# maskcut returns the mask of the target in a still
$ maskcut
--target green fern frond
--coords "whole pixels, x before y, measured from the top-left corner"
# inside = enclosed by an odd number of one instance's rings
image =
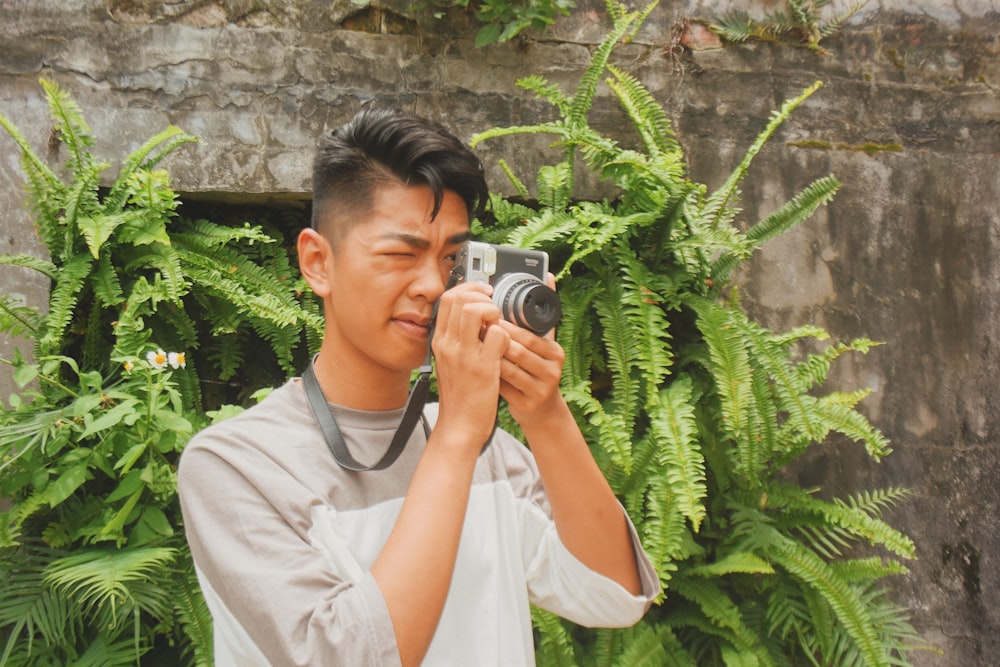
[[[173,587],[174,591],[173,601],[175,610],[185,635],[190,643],[185,652],[192,654],[194,666],[208,667],[214,663],[212,618],[201,591],[192,567],[186,571],[178,573],[177,584]]]
[[[636,333],[635,347],[637,354],[637,367],[646,377],[646,395],[653,394],[669,375],[674,358],[670,340],[670,325],[663,307],[673,305],[654,289],[662,284],[649,269],[628,252],[620,250],[614,254],[622,267],[624,284],[627,288],[623,297],[626,315]]]
[[[618,412],[608,411],[583,387],[565,387],[563,393],[567,402],[585,416],[593,430],[593,437],[587,440],[593,443],[595,457],[600,456],[607,459],[608,465],[622,470],[628,473],[632,468],[632,446],[631,429],[627,427],[625,417]],[[606,475],[610,472],[604,469]]]
[[[539,169],[537,181],[537,198],[541,207],[557,212],[563,211],[568,205],[571,199],[573,182],[572,167],[566,161],[555,165],[545,166]]]
[[[91,280],[95,298],[99,306],[108,307],[117,307],[126,299],[117,273],[109,255],[105,254],[98,259],[96,270]]]
[[[897,561],[874,557],[836,561],[830,563],[831,568],[846,581],[853,583],[860,583],[871,582],[889,576],[906,575],[910,570]]]
[[[596,282],[578,280],[571,283],[559,292],[563,311],[563,319],[557,330],[557,338],[566,353],[563,370],[562,386],[584,386],[590,384],[593,349],[591,343],[593,331],[592,320],[589,316],[593,301],[599,293],[601,288]]]
[[[21,162],[28,177],[33,200],[43,204],[45,221],[53,221],[59,216],[56,208],[45,205],[54,199],[58,199],[65,186],[57,175],[38,155],[20,131],[4,114],[0,113],[0,125],[11,137],[21,150]]]
[[[831,175],[815,181],[804,190],[783,205],[780,209],[754,225],[746,231],[747,246],[741,246],[738,254],[723,254],[715,260],[710,272],[715,280],[725,280],[737,265],[746,258],[746,250],[752,251],[762,246],[766,241],[781,235],[810,218],[819,207],[829,202],[840,187],[840,182]]]
[[[78,225],[78,219],[97,209],[96,193],[100,180],[100,172],[108,167],[109,163],[91,163],[77,169],[74,173],[73,183],[66,193],[66,197],[63,202],[63,214],[60,223],[63,228],[65,239],[62,247],[63,251],[58,257],[65,261],[70,254],[79,250],[74,241],[79,230]]]
[[[724,428],[736,439],[748,437],[748,422],[753,401],[752,380],[753,374],[750,363],[750,356],[745,338],[734,320],[735,314],[708,301],[693,301],[692,305],[698,314],[699,328],[709,348],[712,367],[721,403]]]
[[[0,332],[16,336],[27,336],[34,335],[39,329],[42,323],[43,317],[36,308],[25,305],[21,296],[17,295],[0,295]]]
[[[856,441],[864,443],[867,452],[874,460],[879,460],[892,452],[889,440],[858,411],[840,402],[840,395],[835,394],[829,397],[823,397],[815,401],[812,407],[813,423],[820,425],[826,429],[838,432]]]
[[[813,553],[790,539],[776,536],[776,547],[768,552],[774,562],[795,576],[804,584],[819,593],[830,606],[836,616],[863,656],[867,665],[887,667],[891,664],[885,648],[880,641],[868,609],[856,591],[842,578],[837,576],[830,566]],[[761,530],[774,530],[762,527]]]
[[[629,13],[617,17],[613,27],[592,54],[591,59],[579,83],[566,114],[567,123],[572,127],[586,126],[586,116],[592,106],[598,85],[607,67],[610,57],[618,43],[628,32],[633,23],[639,16],[635,13]]]
[[[564,124],[558,120],[553,122],[527,126],[511,126],[500,128],[493,128],[473,135],[470,140],[470,147],[475,148],[480,143],[487,140],[509,136],[529,134],[554,134],[558,136],[564,136],[566,132]]]
[[[66,330],[74,315],[74,311],[94,261],[88,253],[84,252],[69,259],[61,268],[58,282],[53,286],[49,300],[49,311],[44,320],[44,334],[36,340],[36,351],[41,357],[57,351],[55,348],[63,338]]]
[[[900,501],[914,495],[911,490],[901,487],[889,487],[881,489],[867,490],[849,496],[846,502],[852,507],[871,515],[876,516],[896,506]]]
[[[160,289],[160,294],[157,300],[162,300],[177,303],[189,291],[190,285],[182,264],[182,257],[173,247],[161,244],[152,244],[144,249],[144,253],[136,257],[127,263],[122,270],[127,274],[137,275],[145,269],[152,269],[158,272],[154,276],[154,285]]]
[[[676,493],[665,475],[655,475],[649,481],[645,496],[644,514],[640,523],[644,547],[660,578],[661,586],[667,588],[673,572],[677,570],[676,560],[680,560],[683,555],[683,548],[686,535],[685,516],[678,506]],[[649,475],[649,470],[636,470],[632,475],[641,474],[644,478]]]
[[[756,657],[759,664],[772,665],[773,662],[756,633],[745,625],[741,611],[725,591],[711,579],[699,577],[683,577],[677,576],[671,582],[671,589],[696,605],[704,614],[707,620],[724,631],[720,635],[729,638],[732,643],[732,648],[742,654],[747,654]]]
[[[726,555],[713,562],[687,569],[686,574],[693,576],[717,577],[735,573],[750,574],[773,574],[774,570],[771,564],[754,553],[750,552],[735,552]]]
[[[859,12],[868,4],[868,0],[852,3],[841,12],[824,21],[820,22],[819,27],[819,35],[822,37],[827,37],[840,30],[847,21]]]
[[[616,67],[609,66],[608,71],[615,77],[607,81],[608,86],[614,92],[622,107],[636,129],[649,156],[653,159],[664,153],[671,153],[681,150],[673,132],[672,124],[663,106],[658,103],[646,87],[641,84],[637,78]]]
[[[47,277],[54,280],[57,277],[59,269],[52,262],[41,259],[32,255],[21,254],[15,255],[0,255],[0,265],[20,267],[32,269],[41,273]]]
[[[612,390],[610,397],[616,411],[629,416],[634,415],[640,399],[640,385],[634,369],[638,361],[638,343],[635,334],[627,319],[626,311],[622,304],[624,297],[624,290],[621,284],[616,281],[608,281],[594,300],[594,307],[599,316],[608,369],[611,375]],[[628,424],[630,433],[632,424]]]
[[[663,667],[667,662],[667,656],[662,640],[653,627],[644,623],[639,623],[629,628],[611,630],[607,632],[620,636],[621,647],[607,652],[606,657],[602,656],[601,664],[608,664],[614,667]]]
[[[865,355],[871,348],[880,344],[865,338],[859,338],[847,343],[840,343],[826,346],[822,351],[809,355],[801,362],[796,365],[796,371],[803,387],[811,387],[818,386],[826,382],[832,363],[843,354],[850,352],[858,352]],[[820,332],[825,336],[826,332]]]
[[[660,392],[658,401],[648,406],[650,428],[659,441],[659,463],[663,474],[670,483],[673,491],[676,495],[679,510],[691,523],[696,533],[707,513],[703,502],[707,495],[707,485],[704,459],[698,443],[698,431],[694,415],[691,381],[687,375],[677,376],[670,386]]]
[[[90,128],[83,118],[82,111],[73,99],[54,82],[43,78],[39,82],[45,91],[51,116],[56,122],[55,128],[66,145],[70,152],[70,158],[67,165],[70,171],[75,172],[88,165],[92,159],[92,155],[84,149],[94,145],[93,139]]]
[[[822,86],[822,82],[817,81],[796,98],[786,101],[778,111],[772,113],[770,121],[763,131],[759,134],[746,153],[742,161],[721,186],[709,198],[708,207],[722,210],[733,198],[739,185],[745,177],[752,162],[764,145],[797,107]]]
[[[557,275],[557,280],[567,274],[575,264],[607,247],[612,241],[633,227],[649,220],[650,214],[644,212],[630,215],[617,215],[604,209],[601,205],[591,202],[584,202],[573,208],[573,214],[577,222],[578,228],[572,239],[573,245],[573,252]]]
[[[122,212],[129,195],[129,190],[126,186],[134,172],[141,168],[151,170],[160,160],[179,146],[185,143],[197,142],[197,138],[186,134],[179,128],[172,125],[150,138],[142,145],[126,157],[116,179],[104,201],[104,209],[107,214],[112,215]],[[149,155],[165,142],[170,142],[161,149],[154,159],[149,160]]]
[[[512,229],[505,239],[506,244],[524,248],[535,248],[542,247],[548,243],[568,236],[575,230],[577,222],[570,214],[557,209],[544,209],[541,213],[537,213],[524,220],[525,224]]]
[[[531,616],[533,624],[539,633],[539,640],[535,657],[539,667],[576,667],[577,661],[573,646],[573,641],[562,620],[556,614],[531,606]]]
[[[571,98],[564,94],[561,90],[558,84],[551,84],[543,77],[539,75],[531,75],[515,81],[517,86],[534,93],[538,97],[546,100],[551,104],[558,109],[561,114],[565,115],[568,111]]]
[[[45,581],[78,602],[87,613],[106,618],[117,624],[119,606],[126,610],[131,603],[158,617],[163,617],[170,604],[166,590],[157,585],[142,585],[167,576],[167,567],[176,556],[176,549],[160,547],[147,547],[115,550],[95,549],[80,551],[53,561],[46,569]]]

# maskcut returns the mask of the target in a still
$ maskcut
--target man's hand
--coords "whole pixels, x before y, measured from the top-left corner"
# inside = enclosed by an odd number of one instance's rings
[[[446,429],[455,428],[466,435],[479,448],[492,432],[501,386],[502,361],[512,338],[506,329],[496,326],[500,321],[500,311],[491,301],[492,287],[476,283],[464,283],[445,292],[440,299],[432,347],[435,356],[440,402],[438,425]]]

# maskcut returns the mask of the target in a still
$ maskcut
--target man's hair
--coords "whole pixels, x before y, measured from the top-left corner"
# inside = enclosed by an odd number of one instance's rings
[[[421,185],[429,187],[434,197],[432,220],[439,212],[446,189],[455,193],[465,202],[470,220],[481,213],[488,197],[488,189],[480,160],[460,141],[437,123],[398,110],[366,108],[344,125],[322,138],[313,165],[313,194],[312,227],[324,233],[335,243],[357,222],[365,219],[365,215],[371,208],[376,189],[386,184]]]

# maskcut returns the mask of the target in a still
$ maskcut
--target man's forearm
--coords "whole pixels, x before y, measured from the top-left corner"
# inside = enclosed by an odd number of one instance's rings
[[[560,539],[574,556],[593,570],[617,582],[632,593],[638,595],[642,590],[627,519],[618,501],[596,463],[565,402],[561,400],[559,406],[546,417],[525,428],[525,436],[532,448],[553,513]]]
[[[432,640],[446,600],[454,568],[469,496],[476,452],[448,441],[448,437],[435,431],[428,443],[415,472],[395,526],[371,571],[382,592],[391,617],[403,667],[420,664]]]

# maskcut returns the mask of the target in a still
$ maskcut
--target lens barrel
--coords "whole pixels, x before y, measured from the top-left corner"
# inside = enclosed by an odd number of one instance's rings
[[[539,335],[544,335],[558,323],[562,316],[561,304],[556,292],[543,283],[536,277],[526,273],[511,273],[503,276],[494,286],[493,302],[500,308],[503,317],[521,327],[532,331]]]

